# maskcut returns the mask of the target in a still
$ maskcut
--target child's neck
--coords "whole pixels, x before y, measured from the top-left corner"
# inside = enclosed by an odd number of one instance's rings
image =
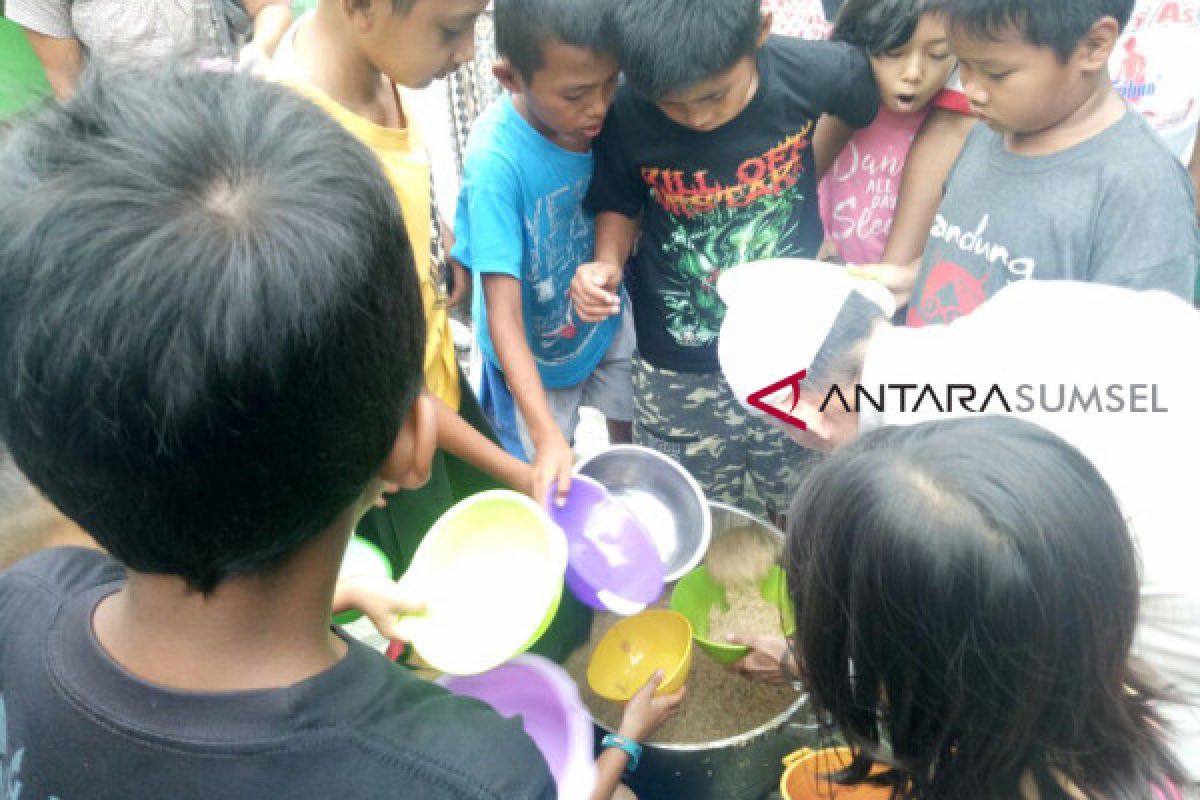
[[[520,92],[513,92],[511,96],[514,109],[536,132],[549,141],[559,147],[570,152],[579,153],[588,153],[591,149],[591,142],[573,137],[564,136],[553,130],[547,126],[531,112],[524,93]]]
[[[353,43],[338,4],[321,3],[308,22],[297,30],[293,44],[297,61],[301,64],[308,82],[323,92],[340,105],[366,120],[383,127],[403,129],[407,124],[397,90],[391,80],[361,55]]]
[[[1042,156],[1064,151],[1096,136],[1121,120],[1127,111],[1126,103],[1113,88],[1106,70],[1097,76],[1092,89],[1074,111],[1048,129],[1032,134],[1010,134],[1006,136],[1006,147],[1014,154],[1026,156]]]
[[[225,692],[285,688],[333,667],[345,654],[348,648],[330,627],[331,604],[339,566],[351,530],[348,524],[341,533],[330,532],[307,544],[289,560],[270,572],[225,581],[209,597],[189,590],[179,578],[130,572],[126,586],[97,605],[92,623],[98,642],[117,663],[138,677],[153,684],[184,691]]]

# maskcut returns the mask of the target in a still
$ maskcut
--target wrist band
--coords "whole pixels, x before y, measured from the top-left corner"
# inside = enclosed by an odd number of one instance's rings
[[[637,769],[643,749],[638,743],[624,736],[616,734],[608,734],[603,739],[601,745],[604,749],[613,748],[620,749],[628,755],[629,761],[626,767],[627,772],[632,773]]]

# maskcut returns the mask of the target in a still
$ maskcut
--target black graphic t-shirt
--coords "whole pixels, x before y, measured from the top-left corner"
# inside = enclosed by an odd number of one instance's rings
[[[615,212],[633,218],[644,212],[641,241],[627,280],[633,307],[640,355],[655,367],[684,372],[714,372],[719,369],[716,342],[725,309],[715,290],[721,271],[746,262],[777,257],[813,257],[822,243],[811,139],[818,117],[827,112],[857,128],[870,124],[878,109],[878,93],[868,61],[861,51],[841,43],[811,42],[772,37],[758,55],[759,89],[742,113],[715,131],[699,132],[675,124],[654,105],[622,86],[595,149],[595,173],[586,202],[592,213]]]

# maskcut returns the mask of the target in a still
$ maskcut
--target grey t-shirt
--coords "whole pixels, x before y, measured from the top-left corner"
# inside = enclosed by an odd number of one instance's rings
[[[229,693],[178,692],[143,682],[114,662],[97,641],[90,622],[96,603],[122,586],[125,569],[104,554],[78,549],[59,549],[40,553],[0,574],[0,796],[25,800],[137,800],[221,798],[225,800],[346,800],[398,798],[429,800],[553,800],[556,788],[545,761],[518,721],[503,719],[481,703],[453,695],[408,673],[352,639],[347,653],[333,668],[285,689]]]
[[[56,38],[74,38],[79,40],[90,60],[132,67],[136,67],[171,58],[229,55],[220,44],[222,40],[215,23],[214,8],[220,11],[223,0],[5,0],[5,15],[14,22],[37,33]]]
[[[1091,139],[1059,153],[1038,157],[1018,156],[1006,150],[1002,136],[982,124],[975,125],[946,183],[945,193],[928,238],[907,318],[909,326],[947,323],[969,313],[1009,283],[1025,279],[1097,282],[1139,289],[1162,289],[1192,301],[1200,250],[1193,191],[1188,174],[1139,115],[1128,111],[1120,121]]]

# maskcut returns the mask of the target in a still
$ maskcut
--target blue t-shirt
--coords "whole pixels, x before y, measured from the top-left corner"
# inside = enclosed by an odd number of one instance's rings
[[[590,375],[609,348],[618,327],[618,316],[597,324],[582,323],[575,314],[567,291],[578,266],[594,259],[594,218],[582,208],[593,170],[593,154],[571,152],[557,146],[534,129],[515,108],[508,94],[492,104],[476,122],[470,137],[455,222],[456,243],[451,254],[474,273],[473,315],[482,352],[495,367],[501,366],[490,336],[482,282],[483,274],[509,275],[521,281],[526,336],[546,389],[578,385]]]

